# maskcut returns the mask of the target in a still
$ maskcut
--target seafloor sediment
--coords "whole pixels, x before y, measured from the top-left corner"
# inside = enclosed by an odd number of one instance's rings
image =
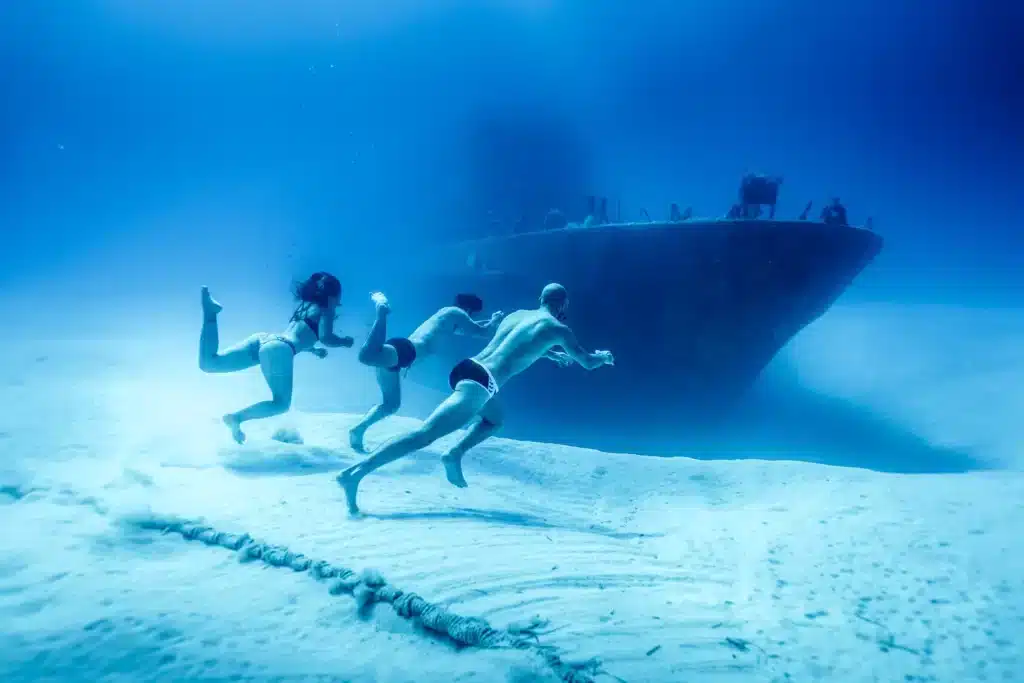
[[[576,665],[597,658],[602,671],[627,682],[824,680],[935,681],[1013,680],[1022,667],[1014,641],[1024,619],[1022,558],[1016,553],[1024,478],[1011,472],[902,476],[792,462],[704,462],[608,454],[550,445],[494,440],[466,459],[469,490],[455,490],[444,481],[436,456],[446,443],[366,479],[360,496],[366,516],[350,520],[332,474],[355,458],[345,445],[350,415],[296,414],[289,418],[306,443],[282,444],[268,438],[277,424],[253,425],[247,447],[231,446],[214,418],[155,408],[175,399],[148,393],[139,378],[112,383],[108,367],[68,382],[59,357],[43,356],[5,372],[4,464],[0,472],[0,625],[0,679],[81,681],[274,680],[413,682],[559,680],[544,651]],[[539,617],[547,622],[533,649],[458,648],[385,605],[367,605],[298,571],[243,561],[232,551],[139,526],[140,514],[193,520],[229,534],[244,534],[359,573],[375,569],[393,586],[460,615],[481,618],[500,631]],[[370,444],[411,423],[399,417],[369,432]]]

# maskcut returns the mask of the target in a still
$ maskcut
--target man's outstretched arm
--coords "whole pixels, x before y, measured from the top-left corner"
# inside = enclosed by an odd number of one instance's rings
[[[489,336],[494,333],[503,318],[503,314],[499,311],[494,313],[488,320],[482,321],[474,321],[465,311],[456,308],[452,314],[456,325],[456,330],[475,335],[482,336]]]
[[[572,358],[565,352],[556,350],[553,348],[547,351],[542,357],[543,358],[553,361],[561,367],[566,367],[572,364]]]
[[[562,347],[570,358],[585,369],[592,370],[607,364],[611,366],[614,362],[611,352],[606,351],[588,352],[581,346],[570,328],[563,326],[560,336],[560,341],[558,345]]]

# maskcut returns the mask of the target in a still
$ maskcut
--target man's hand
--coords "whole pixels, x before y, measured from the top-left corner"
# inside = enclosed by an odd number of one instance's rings
[[[594,355],[598,357],[602,360],[604,365],[614,366],[614,358],[611,352],[606,350],[598,350],[594,352]]]
[[[492,314],[490,321],[490,326],[497,326],[503,319],[506,315],[501,311],[497,311]]]
[[[548,359],[554,362],[561,367],[569,367],[572,363],[572,359],[567,353],[556,351],[550,351],[545,355]]]
[[[328,350],[323,347],[313,347],[310,351],[312,354],[321,359],[325,358],[328,354]]]
[[[390,308],[387,297],[380,291],[371,293],[371,299],[376,306],[377,315],[381,317],[388,315]]]
[[[350,336],[340,337],[341,346],[345,348],[349,348],[353,346],[354,342],[354,338]],[[326,348],[324,352],[326,356]]]

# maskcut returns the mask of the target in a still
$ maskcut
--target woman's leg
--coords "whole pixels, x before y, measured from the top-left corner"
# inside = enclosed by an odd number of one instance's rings
[[[217,316],[224,307],[210,296],[208,288],[204,286],[201,291],[202,305],[204,318],[199,341],[199,366],[201,371],[208,373],[226,373],[240,371],[254,366],[258,363],[257,354],[258,335],[253,335],[240,343],[230,347],[223,352],[219,352],[219,333]]]
[[[224,416],[224,423],[231,428],[234,439],[239,443],[244,443],[246,437],[239,427],[244,421],[267,418],[287,412],[290,408],[293,391],[294,354],[291,347],[283,341],[274,340],[262,343],[259,352],[260,366],[271,393],[271,400],[259,402],[235,413]]]
[[[366,430],[374,424],[397,412],[401,404],[401,385],[399,373],[385,368],[377,368],[376,375],[382,398],[381,403],[373,407],[350,431],[350,446],[359,453],[364,451],[363,441]]]

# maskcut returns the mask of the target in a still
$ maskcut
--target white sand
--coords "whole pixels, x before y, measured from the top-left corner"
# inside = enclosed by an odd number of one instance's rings
[[[527,652],[458,651],[379,606],[370,617],[360,617],[351,596],[335,596],[307,575],[238,560],[230,551],[144,531],[125,523],[126,516],[144,510],[202,520],[222,531],[239,532],[356,570],[377,569],[394,585],[500,628],[539,615],[552,623],[540,640],[570,659],[602,658],[606,672],[630,683],[684,681],[1015,681],[1022,669],[1024,563],[1019,530],[1024,517],[1024,477],[1011,472],[905,476],[786,462],[708,462],[620,455],[495,439],[466,458],[467,490],[448,486],[436,457],[447,441],[365,480],[360,495],[366,518],[349,519],[333,474],[353,460],[345,434],[353,416],[306,413],[250,426],[250,444],[236,448],[213,417],[203,383],[163,378],[159,395],[147,392],[153,381],[117,364],[83,366],[64,346],[50,352],[25,351],[0,370],[4,415],[0,424],[0,681],[310,680],[396,683],[554,681],[541,660]],[[281,445],[268,437],[282,423],[297,427],[306,445]],[[369,445],[414,423],[398,417],[369,432]]]

